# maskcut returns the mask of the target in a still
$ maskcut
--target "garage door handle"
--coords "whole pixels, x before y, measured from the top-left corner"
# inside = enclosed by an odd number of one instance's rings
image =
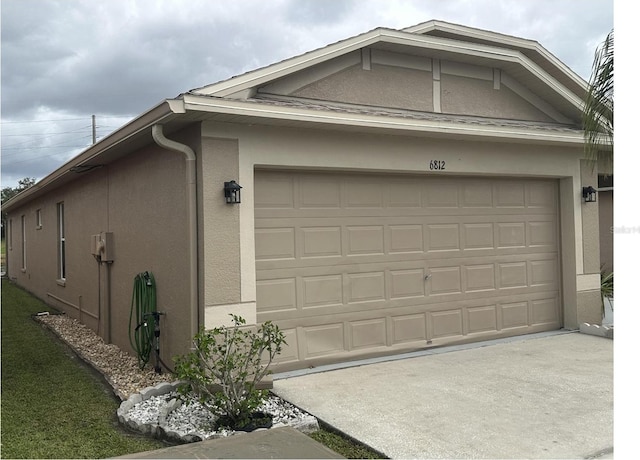
[[[425,276],[424,281],[428,281],[431,277],[433,275],[429,274]]]

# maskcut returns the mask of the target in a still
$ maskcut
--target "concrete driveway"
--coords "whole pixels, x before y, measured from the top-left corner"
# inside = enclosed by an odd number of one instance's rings
[[[551,458],[558,459],[581,458],[613,458],[613,340],[575,332],[559,332],[533,335],[469,345],[443,348],[409,355],[403,359],[379,362],[371,360],[366,364],[334,370],[319,368],[306,375],[302,372],[274,375],[274,392],[338,429],[392,458]]]

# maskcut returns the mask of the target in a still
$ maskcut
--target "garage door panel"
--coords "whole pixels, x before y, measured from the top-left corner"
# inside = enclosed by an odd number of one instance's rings
[[[427,240],[426,245],[428,252],[443,251],[457,251],[461,250],[460,239],[460,224],[455,223],[431,224],[426,225],[427,233]]]
[[[289,333],[293,344],[283,362],[313,363],[397,349],[513,335],[553,329],[561,326],[559,253],[557,203],[557,182],[538,180],[313,173],[256,171],[256,194],[267,194],[256,198],[255,218],[258,321],[274,320]]]
[[[559,323],[557,304],[558,304],[558,299],[554,296],[553,298],[541,299],[531,301],[531,324],[550,324],[554,325]]]
[[[345,208],[383,208],[383,189],[378,183],[371,181],[350,181],[345,183]]]
[[[334,323],[332,324],[326,324],[318,326],[305,327],[301,328],[302,335],[303,351],[305,356],[310,358],[328,355],[338,353],[345,350],[344,341],[344,327],[343,323]]]
[[[501,303],[500,308],[502,327],[504,329],[527,327],[530,323],[528,302],[524,301],[519,302]]]
[[[463,337],[463,318],[462,309],[458,308],[439,311],[430,312],[428,316],[428,320],[430,327],[430,339],[436,339],[446,337]]]
[[[496,305],[483,305],[485,306],[472,307],[465,310],[467,318],[467,334],[471,334],[480,332],[497,331],[498,329],[498,322]]]
[[[333,258],[342,256],[342,228],[339,226],[318,226],[316,227],[305,227],[299,228],[298,236],[299,246],[298,253],[300,258],[323,257],[331,257]]]
[[[409,253],[407,252],[422,253],[424,250],[424,238],[423,225],[419,224],[409,224],[399,225],[389,224],[387,232],[388,237],[387,242],[388,253]]]
[[[526,188],[524,183],[513,181],[503,181],[494,185],[494,191],[496,199],[496,207],[521,208],[526,208]]]
[[[477,265],[467,265],[463,267],[463,286],[464,292],[470,292],[494,290],[496,289],[495,275],[495,264],[479,264]]]
[[[296,297],[296,282],[295,278],[268,280],[260,280],[256,282],[257,297],[260,299],[262,311],[288,311],[295,310],[298,304]]]
[[[347,294],[346,303],[356,303],[376,301],[386,301],[385,284],[385,272],[372,272],[370,273],[365,273],[347,274],[345,277],[347,289]]]
[[[460,206],[459,195],[459,185],[445,180],[429,180],[424,187],[423,198],[422,203],[425,208],[435,208],[439,210],[434,212],[434,214],[440,213],[445,211],[445,208],[452,208],[456,209]]]
[[[417,269],[401,270],[390,270],[388,276],[389,296],[390,300],[411,297],[424,297],[425,293],[425,270],[422,268],[415,268]]]
[[[386,346],[387,344],[387,337],[386,318],[376,318],[376,319],[357,321],[353,321],[348,324],[351,343],[349,349],[356,350],[366,348]]]
[[[461,184],[461,198],[460,206],[463,208],[478,208],[480,207],[489,208],[493,207],[493,187],[490,181],[476,180],[470,179]]]
[[[324,276],[310,276],[301,278],[301,285],[302,299],[301,308],[337,305],[343,305],[343,284],[341,275],[328,275]]]
[[[286,259],[294,259],[296,254],[295,249],[295,228],[262,228],[255,231],[256,247],[256,260]]]
[[[346,249],[347,255],[361,255],[384,254],[384,227],[380,225],[369,225],[365,226],[346,226]]]
[[[313,177],[305,176],[301,176],[297,184],[298,196],[297,204],[300,209],[311,208],[341,208],[341,203],[340,180],[324,176]]]

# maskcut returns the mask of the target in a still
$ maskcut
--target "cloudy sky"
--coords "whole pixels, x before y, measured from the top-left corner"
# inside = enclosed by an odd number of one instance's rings
[[[98,139],[165,99],[174,97],[183,92],[341,40],[378,27],[404,28],[433,18],[536,40],[584,79],[589,78],[594,51],[613,27],[613,0],[147,0],[1,0],[1,98],[2,186],[15,186],[20,178],[33,177],[39,180],[89,145],[92,140],[92,115],[96,115],[96,133]]]

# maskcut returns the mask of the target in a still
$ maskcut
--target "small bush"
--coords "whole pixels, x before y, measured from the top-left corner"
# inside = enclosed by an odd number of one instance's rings
[[[193,338],[193,351],[176,359],[176,374],[179,379],[187,382],[179,387],[180,393],[187,398],[194,395],[218,418],[217,427],[226,427],[232,429],[241,429],[250,423],[257,407],[264,401],[268,392],[257,389],[257,384],[267,375],[271,373],[269,367],[274,359],[281,351],[286,342],[278,326],[268,320],[256,329],[247,327],[244,318],[232,314],[233,327],[218,327],[207,331],[203,329]]]
[[[604,304],[605,298],[613,298],[614,292],[614,283],[613,272],[606,273],[603,269],[601,272],[601,290],[602,308],[604,314]]]

